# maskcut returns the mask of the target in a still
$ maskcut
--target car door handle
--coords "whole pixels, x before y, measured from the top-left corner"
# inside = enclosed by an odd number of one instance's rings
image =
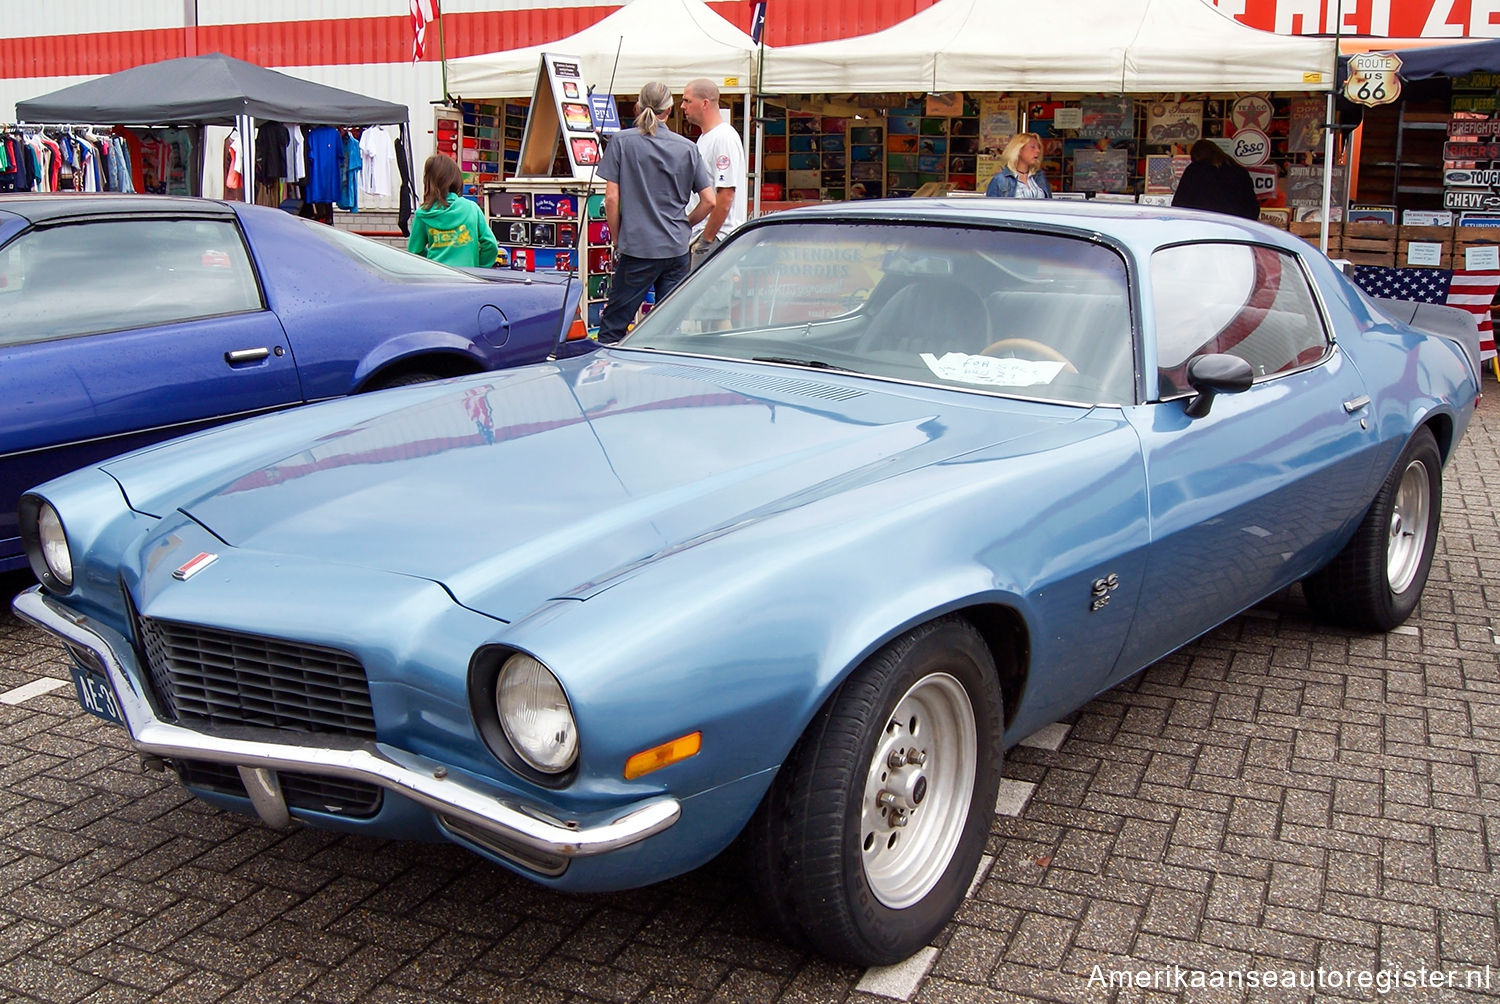
[[[1352,414],[1368,406],[1371,399],[1366,395],[1360,395],[1360,396],[1347,400],[1343,403],[1343,407],[1346,413]]]
[[[259,361],[266,358],[270,355],[270,349],[266,347],[259,348],[234,350],[225,353],[225,361],[231,365],[235,365]]]

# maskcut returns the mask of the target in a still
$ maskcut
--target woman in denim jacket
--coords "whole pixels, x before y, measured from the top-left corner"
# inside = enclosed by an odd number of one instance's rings
[[[1040,137],[1036,133],[1024,132],[1015,135],[1006,146],[1002,155],[1004,166],[991,180],[986,191],[987,197],[1022,198],[1052,198],[1052,192],[1044,174],[1038,168],[1042,155],[1042,145]]]

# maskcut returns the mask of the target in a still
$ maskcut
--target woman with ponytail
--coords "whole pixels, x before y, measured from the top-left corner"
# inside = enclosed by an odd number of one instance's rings
[[[598,340],[604,346],[620,341],[648,292],[654,285],[658,302],[675,289],[691,268],[689,246],[693,225],[708,216],[715,204],[715,191],[695,143],[673,132],[666,123],[673,104],[672,91],[662,82],[650,82],[640,92],[633,128],[619,132],[607,144],[597,174],[606,181],[605,212],[614,247],[614,266],[608,300],[601,316]],[[690,214],[687,207],[694,192],[699,198]]]

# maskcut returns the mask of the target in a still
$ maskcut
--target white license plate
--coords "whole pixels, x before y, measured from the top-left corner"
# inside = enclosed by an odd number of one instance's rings
[[[110,684],[102,677],[74,664],[71,672],[80,704],[87,711],[107,721],[123,726],[124,722]]]

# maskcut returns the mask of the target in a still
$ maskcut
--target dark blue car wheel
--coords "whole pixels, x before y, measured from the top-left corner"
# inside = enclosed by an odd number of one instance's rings
[[[1402,624],[1414,611],[1426,583],[1435,551],[1441,512],[1442,488],[1441,458],[1433,434],[1425,427],[1416,431],[1387,477],[1350,542],[1329,565],[1308,577],[1302,585],[1311,609],[1323,619],[1363,630],[1388,631]]]
[[[878,651],[847,680],[814,719],[784,765],[750,827],[751,863],[759,892],[777,928],[834,959],[863,966],[893,963],[926,946],[956,912],[975,873],[992,820],[1001,764],[1002,700],[992,657],[977,629],[961,618],[947,618],[915,629]]]
[[[374,380],[367,389],[367,391],[375,391],[414,385],[440,379],[436,374],[420,372],[407,372]]]

